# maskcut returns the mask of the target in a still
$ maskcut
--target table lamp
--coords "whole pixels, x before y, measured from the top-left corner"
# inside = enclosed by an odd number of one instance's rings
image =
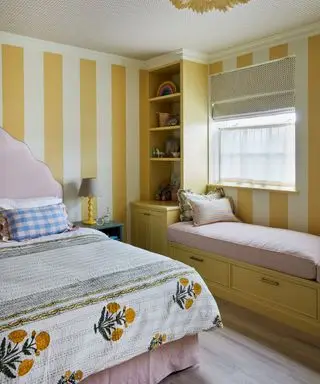
[[[83,223],[88,225],[92,225],[96,224],[96,221],[93,216],[93,199],[96,194],[96,179],[94,178],[84,178],[82,180],[78,195],[79,197],[83,197],[88,198],[88,218],[87,220],[83,220]]]

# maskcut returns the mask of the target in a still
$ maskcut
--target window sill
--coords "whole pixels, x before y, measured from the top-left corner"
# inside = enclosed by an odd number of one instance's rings
[[[244,184],[228,183],[223,183],[221,184],[213,184],[216,186],[232,188],[256,190],[273,192],[284,193],[291,193],[298,194],[299,192],[298,190],[294,188],[270,186],[264,186],[252,184],[248,184],[242,183]]]

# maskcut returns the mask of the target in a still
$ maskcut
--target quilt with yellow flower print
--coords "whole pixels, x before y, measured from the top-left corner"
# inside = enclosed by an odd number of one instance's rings
[[[172,259],[145,251],[110,239],[100,232],[82,229],[74,232],[25,243],[14,243],[0,249],[0,383],[39,384],[76,384],[90,375],[128,360],[145,352],[152,352],[163,344],[206,330],[222,326],[219,311],[215,301],[199,274],[192,268]]]

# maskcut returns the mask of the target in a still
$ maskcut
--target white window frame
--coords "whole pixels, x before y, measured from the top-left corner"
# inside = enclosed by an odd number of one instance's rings
[[[285,122],[286,114],[294,114],[295,146],[294,166],[295,170],[295,182],[293,186],[284,186],[273,183],[269,185],[258,181],[247,183],[241,180],[227,181],[221,181],[221,132],[224,128],[219,128],[219,123],[229,120],[235,122],[237,118],[220,119],[214,120],[209,114],[209,158],[208,156],[209,164],[209,183],[232,187],[240,187],[256,189],[277,190],[296,192],[297,184],[297,111],[293,112],[293,110],[289,111],[265,113],[260,115],[248,115],[239,117],[239,120],[249,118],[254,118],[284,115],[284,122],[277,125],[280,126],[278,127],[291,125],[292,123]],[[249,128],[255,129],[264,128],[269,128],[273,123],[263,124],[256,127],[254,125],[234,127],[225,129],[240,129],[238,130]]]

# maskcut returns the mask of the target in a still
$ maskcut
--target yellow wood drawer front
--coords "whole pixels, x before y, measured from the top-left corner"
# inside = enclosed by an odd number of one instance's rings
[[[197,255],[186,251],[175,248],[174,255],[176,259],[185,263],[195,268],[203,278],[212,282],[220,284],[229,287],[229,264],[207,257],[201,255]]]
[[[311,288],[293,283],[289,281],[276,278],[271,275],[256,272],[248,269],[232,265],[231,282],[231,286],[232,288],[246,293],[252,296],[263,298],[273,303],[287,308],[313,318],[317,318],[317,294],[316,289]]]
[[[171,257],[176,260],[180,261],[186,264],[191,265],[191,261],[190,260],[189,255],[191,256],[192,254],[179,249],[174,247],[171,247],[170,253],[170,257]]]

